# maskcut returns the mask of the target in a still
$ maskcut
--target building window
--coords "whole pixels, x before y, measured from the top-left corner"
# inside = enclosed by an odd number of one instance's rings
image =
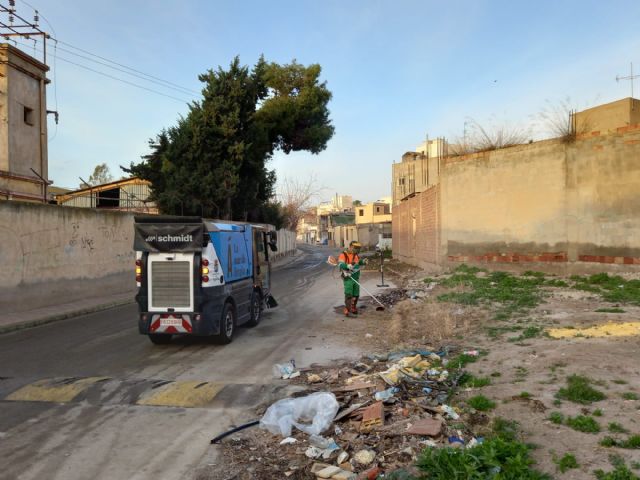
[[[376,207],[376,213],[380,213],[380,207]]]
[[[24,123],[31,126],[35,125],[34,120],[34,116],[33,109],[32,109],[28,107],[24,106]]]
[[[364,216],[364,209],[359,209],[359,216]]]

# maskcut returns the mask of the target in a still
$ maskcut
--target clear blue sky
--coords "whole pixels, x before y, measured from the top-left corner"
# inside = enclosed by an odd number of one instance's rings
[[[336,191],[367,202],[390,194],[391,164],[428,136],[460,137],[466,117],[487,124],[530,125],[541,110],[568,97],[579,109],[629,96],[629,82],[616,83],[615,75],[629,75],[629,62],[634,61],[640,73],[640,1],[608,1],[413,1],[339,0],[214,1],[110,0],[106,2],[71,0],[28,0],[50,21],[58,39],[194,90],[201,89],[196,75],[219,65],[226,66],[236,54],[247,64],[254,64],[262,52],[268,61],[319,63],[333,96],[330,108],[336,132],[326,151],[319,154],[278,154],[271,164],[281,176],[305,178],[314,173],[328,198]],[[121,176],[118,166],[136,162],[147,150],[147,140],[187,111],[186,104],[131,87],[58,60],[48,93],[49,109],[55,108],[54,86],[61,123],[56,128],[50,119],[49,152],[50,177],[56,185],[74,187],[100,163],[107,162],[113,174]],[[60,50],[57,56],[92,65]],[[31,10],[20,0],[16,2],[20,13],[30,14]],[[147,85],[188,100],[195,97]],[[137,79],[111,71],[115,75],[139,83]]]

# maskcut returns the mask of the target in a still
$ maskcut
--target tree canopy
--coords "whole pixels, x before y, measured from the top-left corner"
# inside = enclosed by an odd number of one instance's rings
[[[99,185],[111,182],[113,178],[108,167],[105,162],[96,166],[93,172],[88,179],[86,183],[84,181],[80,184],[80,188],[85,188],[91,186]]]
[[[329,115],[328,104],[332,95],[325,83],[320,81],[321,67],[316,64],[305,66],[293,61],[289,64],[267,63],[262,56],[252,69],[242,65],[237,56],[227,69],[210,70],[198,77],[203,84],[202,98],[190,104],[188,114],[178,120],[176,125],[166,129],[149,142],[151,151],[141,162],[122,169],[129,173],[150,181],[152,185],[152,196],[163,213],[210,216],[238,220],[279,222],[277,203],[273,200],[276,172],[268,168],[268,163],[276,149],[287,153],[304,150],[316,154],[324,150],[334,131]]]

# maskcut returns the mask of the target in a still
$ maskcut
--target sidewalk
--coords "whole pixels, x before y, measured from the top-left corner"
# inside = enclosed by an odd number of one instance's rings
[[[95,297],[69,303],[56,305],[15,313],[6,314],[0,317],[0,334],[32,327],[100,311],[134,302],[135,290],[129,292]],[[296,250],[295,253],[281,257],[274,262],[273,268],[278,269],[295,262],[304,253],[300,250]]]
[[[0,334],[36,326],[81,315],[97,312],[118,306],[133,303],[134,301],[135,291],[129,292],[90,298],[70,303],[55,305],[26,311],[17,313],[13,313],[0,317]]]

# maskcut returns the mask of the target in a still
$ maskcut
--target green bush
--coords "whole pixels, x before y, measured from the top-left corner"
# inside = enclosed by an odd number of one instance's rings
[[[594,418],[592,417],[581,415],[574,417],[568,417],[566,420],[566,425],[578,431],[586,433],[596,433],[600,432],[600,426]]]
[[[468,399],[466,402],[469,406],[479,411],[487,411],[495,408],[496,404],[495,402],[482,395],[478,395]]]

